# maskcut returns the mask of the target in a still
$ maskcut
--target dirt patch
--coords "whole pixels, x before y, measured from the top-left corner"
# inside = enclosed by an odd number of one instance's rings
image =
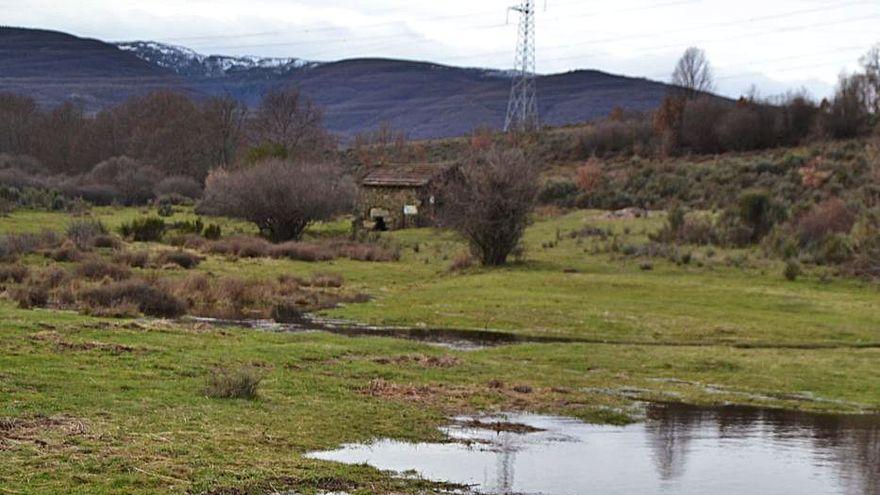
[[[421,355],[406,355],[391,357],[381,357],[373,360],[374,363],[385,365],[415,365],[427,368],[449,368],[459,365],[459,359],[453,356],[427,356]]]
[[[60,333],[53,331],[43,331],[30,335],[29,339],[36,342],[52,343],[58,352],[72,351],[86,351],[97,350],[106,351],[115,354],[131,353],[137,350],[136,348],[128,345],[95,341],[81,342],[73,342],[66,340]]]
[[[62,415],[48,417],[48,416],[37,415],[25,418],[0,418],[0,450],[9,450],[20,445],[29,445],[44,448],[63,445],[63,440],[59,442],[52,440],[59,435],[63,437],[76,436],[81,436],[87,433],[88,429],[86,425],[82,420],[70,416]]]

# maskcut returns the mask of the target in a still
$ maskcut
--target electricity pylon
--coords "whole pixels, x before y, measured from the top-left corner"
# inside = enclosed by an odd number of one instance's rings
[[[535,31],[536,24],[534,0],[521,0],[519,5],[509,9],[520,13],[515,65],[514,69],[516,75],[513,81],[504,128],[505,132],[530,131],[537,130],[540,125],[537,101],[537,94],[535,74],[536,70]]]

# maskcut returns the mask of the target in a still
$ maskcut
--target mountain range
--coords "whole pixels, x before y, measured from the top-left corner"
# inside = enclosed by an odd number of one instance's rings
[[[169,87],[198,97],[229,93],[253,106],[267,89],[284,85],[294,85],[324,108],[326,126],[332,131],[346,137],[387,123],[416,139],[461,136],[479,127],[499,128],[503,123],[511,82],[511,72],[484,69],[455,67],[426,62],[372,58],[352,59],[333,62],[316,62],[293,58],[239,57],[201,54],[186,48],[149,41],[110,43],[47,30],[0,27],[0,90],[31,95],[42,105],[49,106],[72,100],[80,102],[90,111],[96,111],[135,95]],[[537,78],[541,119],[548,126],[580,123],[607,115],[615,106],[632,112],[656,109],[669,87],[659,82],[608,74],[597,70],[580,70],[560,74],[542,75]]]

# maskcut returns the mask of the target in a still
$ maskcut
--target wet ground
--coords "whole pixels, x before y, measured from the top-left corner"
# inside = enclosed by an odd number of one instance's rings
[[[587,493],[615,494],[740,495],[746,493],[767,495],[810,494],[880,495],[880,417],[823,415],[739,407],[707,408],[662,404],[648,406],[646,422],[623,427],[592,425],[566,418],[517,414],[485,418],[459,418],[443,430],[452,441],[438,444],[412,444],[383,439],[368,445],[349,445],[335,451],[313,453],[310,457],[352,464],[367,463],[380,469],[404,473],[414,471],[426,479],[471,485],[477,493],[507,494],[577,495]]]
[[[521,343],[575,343],[588,341],[571,338],[548,336],[532,336],[496,331],[395,327],[384,327],[361,325],[344,321],[314,318],[310,316],[304,316],[296,320],[281,322],[270,320],[221,320],[205,318],[192,318],[192,320],[217,325],[233,326],[280,332],[326,332],[348,337],[379,337],[411,340],[456,350],[474,350]]]

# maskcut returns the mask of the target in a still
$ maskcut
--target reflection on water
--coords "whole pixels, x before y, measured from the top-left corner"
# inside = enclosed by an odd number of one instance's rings
[[[498,432],[461,422],[443,429],[454,442],[439,444],[413,444],[384,440],[367,445],[350,445],[336,451],[316,453],[311,457],[348,463],[367,463],[381,469],[401,472],[414,470],[427,479],[467,484],[480,493],[570,495],[589,493],[616,494],[799,494],[829,494],[880,495],[880,419],[876,416],[834,416],[736,407],[704,408],[676,405],[652,405],[644,423],[622,427],[588,425],[571,419],[530,415],[505,415],[502,420],[532,426],[543,431],[526,433]]]

